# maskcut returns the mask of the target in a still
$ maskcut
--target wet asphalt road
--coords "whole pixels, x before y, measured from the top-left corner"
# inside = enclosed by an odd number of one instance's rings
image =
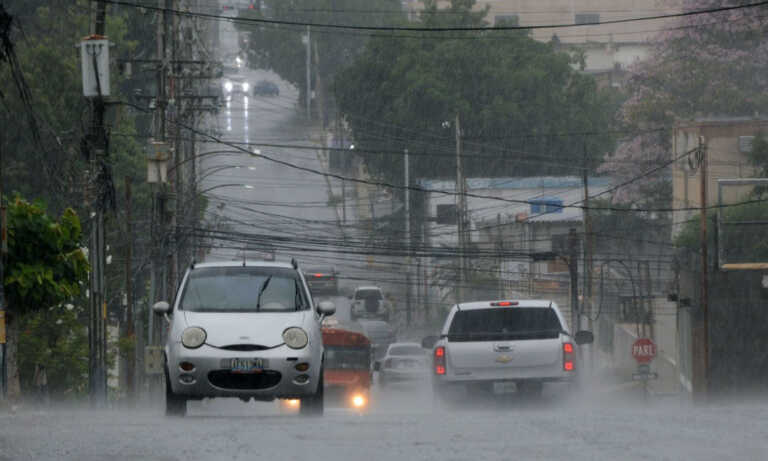
[[[222,400],[197,403],[185,419],[165,418],[159,407],[103,411],[73,409],[41,410],[23,409],[17,415],[0,414],[0,460],[253,460],[438,460],[572,459],[577,460],[727,460],[763,460],[768,449],[768,402],[723,403],[699,408],[677,402],[628,403],[622,399],[597,396],[564,399],[551,394],[538,402],[503,401],[463,403],[456,411],[433,410],[428,390],[408,387],[373,394],[373,408],[365,414],[330,408],[322,418],[303,418],[293,414],[281,414],[275,404]]]

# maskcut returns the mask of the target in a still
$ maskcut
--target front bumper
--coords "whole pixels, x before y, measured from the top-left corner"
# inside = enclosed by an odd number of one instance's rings
[[[197,349],[190,350],[177,343],[170,346],[167,364],[171,387],[174,393],[194,398],[211,397],[252,397],[259,400],[271,400],[275,398],[299,398],[316,394],[321,363],[319,351],[315,351],[310,347],[300,350],[291,349],[284,345],[273,349],[248,352],[226,350],[204,345]],[[256,358],[268,360],[268,364],[263,371],[255,373],[231,373],[229,369],[222,368],[222,360],[234,358],[252,359]],[[194,369],[189,371],[182,370],[180,365],[183,361],[194,364]],[[302,363],[310,364],[306,371],[297,371],[295,366]],[[302,376],[309,377],[303,382]]]

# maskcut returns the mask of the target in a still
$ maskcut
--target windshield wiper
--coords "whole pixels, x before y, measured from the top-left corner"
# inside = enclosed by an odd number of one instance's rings
[[[257,299],[256,311],[258,312],[260,309],[261,303],[261,299],[262,295],[269,284],[272,278],[270,274],[263,283],[260,289]]]

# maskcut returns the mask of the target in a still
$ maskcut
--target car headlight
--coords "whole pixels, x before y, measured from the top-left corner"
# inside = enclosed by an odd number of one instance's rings
[[[204,344],[207,337],[206,332],[202,328],[198,327],[189,327],[183,331],[181,337],[181,341],[183,345],[187,348],[194,349],[199,347]]]
[[[283,332],[283,339],[288,347],[295,349],[301,349],[305,347],[308,343],[308,337],[306,333],[303,329],[296,327],[292,327],[287,329]]]
[[[226,81],[224,84],[224,88],[227,92],[231,92],[233,89],[233,85],[231,81]]]
[[[242,82],[242,88],[243,92],[248,92],[250,87],[249,83],[248,82],[244,82],[243,84]]]

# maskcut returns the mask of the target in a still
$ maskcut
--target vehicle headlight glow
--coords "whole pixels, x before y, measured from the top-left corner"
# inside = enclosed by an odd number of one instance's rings
[[[308,337],[306,333],[303,329],[296,327],[292,327],[287,329],[283,332],[283,339],[288,347],[295,349],[301,349],[305,347],[308,343]]]
[[[242,88],[243,92],[248,92],[250,87],[249,83],[247,82],[243,82],[242,84]]]
[[[225,91],[230,92],[233,90],[233,85],[231,81],[227,81],[224,83],[224,87]]]
[[[365,406],[367,402],[366,401],[366,397],[361,394],[355,394],[352,398],[352,405],[356,408],[361,408]]]
[[[181,337],[181,341],[183,345],[187,348],[192,349],[198,348],[204,344],[207,337],[206,331],[199,327],[189,327],[183,331]]]

